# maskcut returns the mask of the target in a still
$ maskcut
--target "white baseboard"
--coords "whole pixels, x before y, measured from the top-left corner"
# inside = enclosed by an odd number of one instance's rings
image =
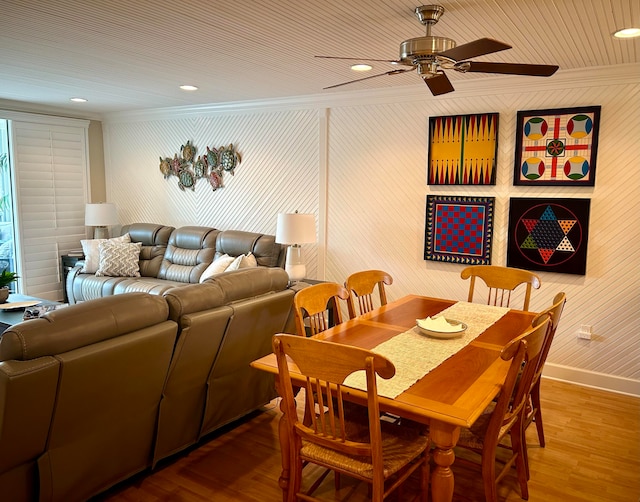
[[[544,368],[543,373],[543,377],[567,382],[589,387],[633,396],[640,397],[640,380],[625,378],[612,375],[594,372],[546,362]]]

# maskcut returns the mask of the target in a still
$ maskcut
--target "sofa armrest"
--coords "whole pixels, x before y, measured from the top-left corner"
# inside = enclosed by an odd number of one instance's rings
[[[70,305],[77,304],[77,299],[74,293],[74,282],[80,272],[84,266],[84,261],[78,261],[68,272],[66,276],[65,283],[65,288],[67,295],[67,300]]]

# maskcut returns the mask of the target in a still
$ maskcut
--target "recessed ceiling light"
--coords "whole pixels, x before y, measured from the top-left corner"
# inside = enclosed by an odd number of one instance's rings
[[[181,84],[180,89],[187,91],[194,91],[198,90],[198,87],[193,85],[182,85]]]
[[[79,97],[74,97],[70,98],[70,101],[79,103],[83,103],[88,101],[87,99]]]
[[[356,64],[351,66],[351,69],[355,71],[370,71],[372,68],[372,66],[367,64]]]
[[[619,38],[630,38],[639,37],[640,35],[640,28],[627,28],[616,31],[613,35],[614,37]]]

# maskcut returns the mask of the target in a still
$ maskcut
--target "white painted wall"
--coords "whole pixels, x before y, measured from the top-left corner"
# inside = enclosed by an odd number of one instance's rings
[[[348,92],[266,103],[245,103],[111,115],[104,121],[107,189],[108,200],[117,204],[122,223],[145,221],[178,226],[192,224],[274,233],[277,212],[297,210],[317,214],[319,243],[305,246],[309,276],[342,282],[349,273],[366,268],[383,268],[394,276],[394,285],[388,288],[390,299],[413,293],[465,300],[469,283],[458,278],[462,266],[423,260],[426,194],[485,195],[496,197],[495,233],[491,263],[505,265],[509,197],[586,197],[592,199],[586,276],[541,273],[542,289],[534,292],[531,309],[543,310],[558,291],[565,291],[569,299],[544,372],[549,376],[640,395],[640,178],[637,167],[640,156],[640,65],[560,73],[551,79],[502,77],[456,83],[457,92],[434,99],[422,85],[376,92]],[[595,187],[514,187],[512,183],[517,110],[573,107],[601,104],[602,112]],[[430,187],[425,183],[429,116],[500,112],[497,186]],[[179,190],[175,176],[165,181],[159,170],[159,156],[173,156],[188,139],[200,149],[233,143],[243,158],[234,176],[225,175],[225,188],[213,192],[204,180],[198,181],[195,192]],[[595,335],[591,341],[577,340],[576,333],[582,324],[592,324]]]

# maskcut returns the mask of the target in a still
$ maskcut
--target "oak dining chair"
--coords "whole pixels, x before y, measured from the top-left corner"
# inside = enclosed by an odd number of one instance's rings
[[[333,325],[342,323],[342,317],[340,305],[340,300],[345,301],[348,299],[348,293],[346,289],[337,283],[329,282],[323,282],[303,288],[294,295],[294,312],[296,323],[296,328],[297,334],[301,336],[314,335],[324,331]],[[308,319],[308,330],[305,324],[305,319]]]
[[[543,369],[561,317],[566,301],[566,295],[563,291],[555,295],[551,306],[539,313],[532,322],[532,326],[536,326],[546,318],[550,318],[550,328],[542,350],[537,370],[534,376],[531,387],[530,398],[525,419],[525,430],[533,422],[535,423],[540,446],[544,448],[545,442],[542,418],[540,395],[540,381]]]
[[[385,286],[393,284],[393,278],[387,272],[380,270],[364,270],[352,274],[348,276],[345,282],[345,286],[349,294],[348,301],[348,309],[349,317],[353,318],[368,312],[379,306],[386,305],[387,301]],[[378,299],[374,300],[374,291],[377,287],[378,293]]]
[[[517,287],[523,284],[526,285],[524,300],[522,310],[528,310],[529,306],[532,289],[539,289],[541,284],[540,278],[535,273],[519,268],[490,265],[475,265],[464,268],[461,273],[461,279],[470,279],[468,298],[468,302],[472,302],[476,285],[476,278],[480,278],[485,283],[488,288],[488,293],[487,304],[506,307],[510,307],[511,294]]]
[[[393,424],[380,420],[376,376],[386,379],[392,378],[396,371],[393,363],[383,356],[361,348],[293,335],[278,334],[273,337],[273,348],[278,362],[278,375],[287,427],[280,432],[288,435],[291,463],[289,500],[320,501],[312,495],[329,472],[333,471],[335,475],[344,474],[370,484],[371,501],[379,502],[398,489],[417,470],[420,474],[421,501],[426,502],[428,495],[429,461],[428,454],[429,440],[415,424],[405,425]],[[309,424],[300,421],[296,411],[295,392],[298,385],[293,384],[289,373],[288,358],[295,364],[304,378],[306,407],[325,411],[313,414]],[[354,391],[345,384],[345,378],[357,371],[365,371],[367,407],[358,408],[349,407],[345,397]],[[310,463],[323,467],[323,473],[314,481],[303,479],[303,466]],[[351,411],[355,412],[355,418],[350,415]]]
[[[497,502],[497,485],[515,464],[522,499],[528,499],[528,466],[526,445],[524,438],[525,407],[528,400],[530,387],[536,371],[550,323],[548,316],[536,326],[532,326],[521,335],[510,342],[502,351],[501,358],[506,361],[510,361],[509,369],[497,400],[491,403],[471,427],[461,429],[460,436],[456,447],[458,451],[462,449],[472,452],[470,457],[456,453],[456,462],[478,465],[478,455],[483,481],[486,502]],[[509,458],[497,455],[498,448],[508,443]],[[501,467],[497,473],[497,466]]]

